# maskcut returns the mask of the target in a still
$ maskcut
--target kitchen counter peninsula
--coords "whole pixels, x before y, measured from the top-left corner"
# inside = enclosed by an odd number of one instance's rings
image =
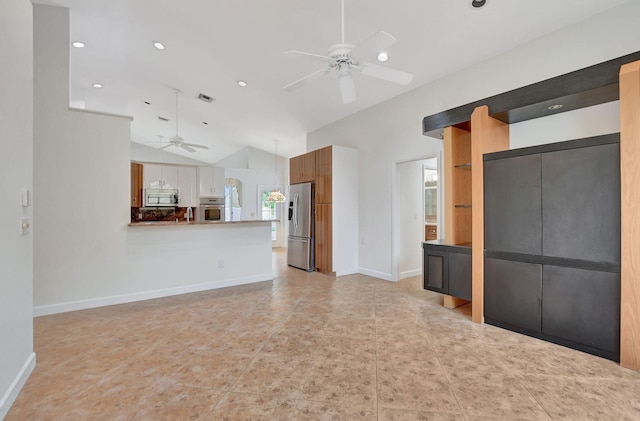
[[[145,221],[128,223],[128,226],[133,227],[146,227],[153,226],[157,227],[176,226],[189,226],[226,225],[232,225],[255,224],[264,223],[281,222],[277,219],[273,219],[271,220],[252,220],[230,221],[183,221]]]
[[[108,297],[106,304],[112,304],[208,290],[265,281],[273,280],[272,259],[272,220],[246,220],[242,221],[214,222],[176,221],[141,222],[126,224],[122,227],[125,240],[123,255],[112,256],[110,261],[114,261],[109,282],[116,280],[123,285],[120,289],[124,291],[120,296]]]

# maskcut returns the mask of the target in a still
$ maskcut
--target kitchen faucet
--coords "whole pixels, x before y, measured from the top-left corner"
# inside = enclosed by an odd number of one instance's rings
[[[188,207],[186,211],[186,218],[187,222],[190,222],[190,218],[191,219],[193,218],[192,209],[191,207]]]

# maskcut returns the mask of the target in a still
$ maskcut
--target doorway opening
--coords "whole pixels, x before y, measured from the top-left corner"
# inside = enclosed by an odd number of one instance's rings
[[[242,217],[242,181],[234,178],[227,178],[225,186],[225,221],[240,221]]]
[[[283,190],[281,186],[269,185],[260,185],[258,188],[258,208],[260,211],[260,220],[272,220],[271,225],[271,231],[272,247],[283,247],[283,241],[284,233],[282,227],[282,219],[284,202],[271,202],[266,200],[270,194],[276,190],[282,192]]]
[[[441,226],[443,220],[442,207],[442,181],[439,168],[440,155],[406,162],[396,163],[396,170],[397,201],[394,208],[394,229],[398,234],[394,234],[394,255],[398,264],[394,270],[394,278],[399,280],[422,274],[422,242],[442,238],[443,233]]]

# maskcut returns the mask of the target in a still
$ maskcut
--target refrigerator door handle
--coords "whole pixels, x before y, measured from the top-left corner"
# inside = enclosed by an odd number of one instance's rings
[[[294,201],[294,225],[296,229],[299,227],[299,195],[300,194],[296,193]]]

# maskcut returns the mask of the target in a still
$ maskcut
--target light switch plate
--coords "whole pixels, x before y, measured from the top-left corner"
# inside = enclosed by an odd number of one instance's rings
[[[24,207],[28,207],[30,204],[30,193],[28,189],[23,189],[21,192],[21,196],[22,206]]]

